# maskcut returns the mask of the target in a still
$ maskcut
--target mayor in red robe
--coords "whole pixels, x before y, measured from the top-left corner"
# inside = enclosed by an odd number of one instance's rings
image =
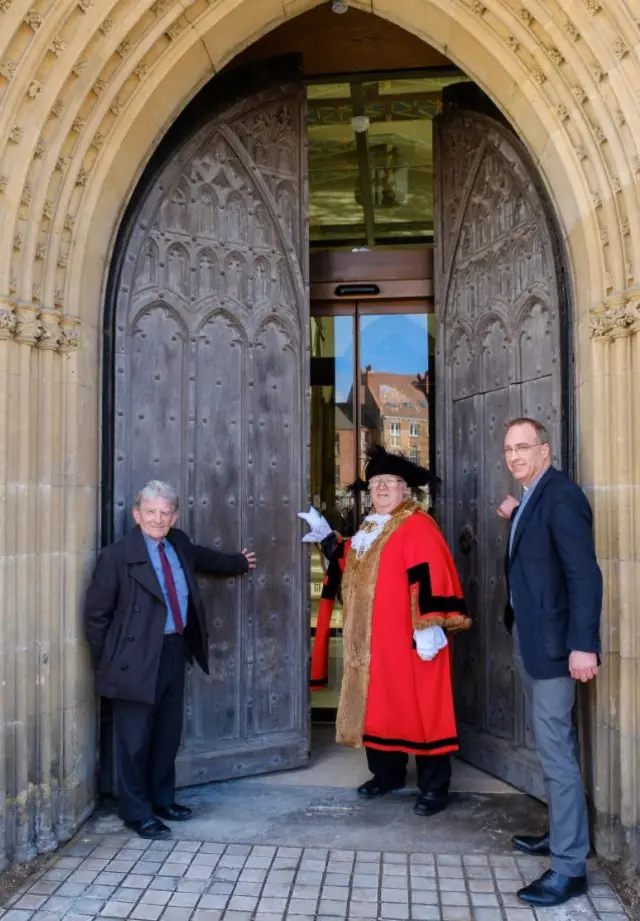
[[[374,509],[354,537],[346,541],[332,531],[326,521],[314,510],[302,515],[312,529],[303,540],[319,542],[329,562],[320,603],[312,657],[311,688],[326,687],[328,680],[328,652],[329,628],[334,601],[341,587],[343,610],[343,677],[336,723],[337,742],[353,747],[365,747],[372,778],[357,789],[359,795],[370,800],[404,786],[408,755],[415,755],[420,795],[413,811],[420,815],[432,815],[446,808],[451,774],[450,754],[458,749],[451,676],[450,634],[471,627],[459,579],[449,548],[434,519],[410,497],[410,489],[430,484],[431,473],[400,455],[376,447],[370,451],[364,475]]]

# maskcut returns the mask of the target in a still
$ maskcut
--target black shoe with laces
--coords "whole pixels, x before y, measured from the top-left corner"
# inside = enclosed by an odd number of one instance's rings
[[[572,898],[586,894],[588,886],[586,876],[573,877],[560,874],[552,870],[547,870],[544,874],[529,885],[519,890],[516,894],[521,901],[533,906],[543,908],[558,906]]]

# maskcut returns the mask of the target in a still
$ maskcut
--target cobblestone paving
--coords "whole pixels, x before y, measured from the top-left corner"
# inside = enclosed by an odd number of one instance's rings
[[[589,898],[576,899],[557,909],[534,912],[517,901],[515,891],[543,871],[545,862],[534,858],[484,854],[453,855],[248,845],[173,840],[151,843],[124,835],[84,836],[67,847],[0,908],[1,921],[86,921],[130,918],[138,921],[342,921],[346,919],[404,921],[592,921],[626,921],[625,912],[614,891],[598,872],[591,872]]]

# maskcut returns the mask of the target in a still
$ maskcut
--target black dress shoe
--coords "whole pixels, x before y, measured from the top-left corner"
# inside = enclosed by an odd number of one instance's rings
[[[448,793],[444,793],[439,791],[435,791],[421,794],[417,800],[413,810],[416,815],[426,817],[434,815],[446,809],[448,804]]]
[[[525,854],[537,856],[549,856],[550,852],[550,844],[549,831],[538,836],[520,835],[513,836],[511,840],[514,847]]]
[[[544,874],[532,883],[517,892],[518,898],[527,904],[538,907],[553,907],[562,904],[571,898],[583,895],[587,892],[587,876],[572,877],[560,874],[552,870],[547,870]]]
[[[165,806],[154,806],[153,810],[156,816],[169,821],[183,821],[189,819],[192,814],[192,810],[189,808],[175,803]]]
[[[395,790],[404,788],[404,783],[391,784],[378,780],[375,776],[357,788],[357,794],[364,799],[373,799],[387,794]]]
[[[125,822],[125,826],[135,832],[142,838],[155,840],[169,837],[172,831],[155,817],[150,817],[142,820],[136,820]]]

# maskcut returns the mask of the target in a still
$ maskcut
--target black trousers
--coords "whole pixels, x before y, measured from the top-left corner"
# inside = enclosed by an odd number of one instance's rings
[[[437,792],[447,793],[451,775],[451,763],[449,754],[439,755],[416,755],[418,787],[422,793]],[[408,761],[408,756],[405,752],[393,751],[387,751],[366,747],[367,761],[369,769],[377,779],[393,786],[404,786]]]
[[[153,816],[153,806],[166,806],[175,802],[175,760],[181,740],[186,659],[183,635],[166,635],[163,643],[154,705],[117,699],[113,701],[118,781],[119,815],[125,822],[142,820]]]

